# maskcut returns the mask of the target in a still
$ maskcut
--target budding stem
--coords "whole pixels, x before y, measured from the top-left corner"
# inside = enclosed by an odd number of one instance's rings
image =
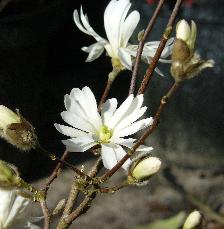
[[[92,181],[92,178],[90,177],[68,162],[64,160],[62,160],[56,156],[56,155],[49,152],[43,148],[38,144],[35,149],[36,150],[42,153],[46,156],[47,155],[52,160],[54,160],[63,164],[64,164],[71,169],[77,174],[83,178],[88,181]]]

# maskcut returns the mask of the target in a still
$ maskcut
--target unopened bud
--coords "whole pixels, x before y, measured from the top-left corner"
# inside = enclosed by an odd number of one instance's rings
[[[8,164],[5,162],[1,160],[0,161],[0,187],[3,188],[9,188],[16,187],[18,184],[20,178],[19,177],[15,170]]]
[[[189,25],[185,20],[182,20],[177,23],[176,30],[176,39],[173,46],[172,55],[172,62],[170,70],[171,74],[175,80],[176,82],[180,82],[186,79],[189,79],[194,77],[198,75],[203,69],[214,66],[214,61],[212,60],[205,60],[201,59],[200,55],[198,54],[194,51],[197,32],[197,28],[195,22],[191,20],[191,28]]]
[[[129,175],[128,179],[131,183],[133,181],[140,182],[148,180],[151,176],[158,172],[161,167],[161,161],[159,158],[150,156],[143,156],[143,157],[133,161],[132,165],[130,167],[129,171]]]
[[[1,137],[8,141],[11,144],[24,151],[27,151],[35,147],[37,143],[37,136],[33,127],[30,123],[21,116],[18,110],[16,110],[16,113],[6,107],[2,105],[0,105],[0,133]]]
[[[177,23],[176,30],[176,38],[179,39],[183,40],[187,45],[191,53],[192,52],[193,52],[195,44],[197,33],[197,28],[195,23],[192,19],[191,24],[191,28],[189,25],[187,21],[183,19]]]
[[[202,216],[200,212],[196,210],[191,213],[189,215],[186,220],[184,224],[183,229],[195,229],[199,227],[201,225],[202,221]]]

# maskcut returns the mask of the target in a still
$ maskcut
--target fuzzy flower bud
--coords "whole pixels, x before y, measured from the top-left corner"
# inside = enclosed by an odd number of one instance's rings
[[[6,107],[2,105],[0,105],[0,136],[6,140],[11,144],[24,151],[27,151],[35,147],[37,143],[37,137],[34,129],[32,125],[26,120],[21,116],[18,110],[16,110],[16,113]]]
[[[172,75],[176,82],[180,82],[186,79],[188,79],[192,78],[196,76],[204,69],[209,67],[209,68],[214,66],[214,61],[212,60],[205,60],[201,59],[200,55],[198,54],[194,51],[195,47],[195,43],[197,34],[197,29],[196,25],[194,21],[191,21],[191,28],[190,25],[184,20],[182,20],[177,23],[176,30],[176,39],[173,46],[172,55],[172,62],[170,71]]]
[[[161,161],[159,158],[146,155],[140,155],[140,158],[134,159],[131,166],[130,166],[128,179],[130,183],[137,182],[143,182],[147,180],[153,175],[157,173],[161,167]]]
[[[1,160],[0,161],[0,187],[3,188],[10,188],[14,187],[18,185],[20,179],[18,175],[14,169],[5,162]]]
[[[200,212],[196,210],[192,212],[188,215],[188,216],[184,224],[183,229],[194,229],[201,225],[202,221],[202,216]]]

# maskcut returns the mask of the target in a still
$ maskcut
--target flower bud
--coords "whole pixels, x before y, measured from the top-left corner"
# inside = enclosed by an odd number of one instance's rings
[[[1,160],[0,161],[0,187],[3,188],[9,188],[16,187],[18,184],[20,178],[19,177],[15,170],[5,162]]]
[[[6,132],[7,126],[13,123],[20,123],[21,121],[20,122],[20,117],[15,113],[11,110],[3,105],[0,105],[0,129],[4,131],[5,132]]]
[[[14,112],[6,107],[2,105],[0,105],[0,133],[1,137],[8,141],[11,144],[24,151],[27,151],[35,147],[37,143],[37,137],[34,129],[32,125],[26,120],[21,116],[18,110],[16,110],[17,113]]]
[[[188,216],[184,224],[183,229],[194,229],[201,225],[202,221],[202,216],[200,212],[196,210],[192,212],[188,215]]]
[[[186,79],[188,79],[192,78],[196,76],[204,69],[209,67],[209,68],[214,66],[214,61],[212,60],[205,60],[201,59],[200,55],[198,54],[194,51],[195,47],[195,42],[197,33],[197,29],[196,25],[194,21],[191,21],[191,28],[189,25],[185,20],[182,20],[177,23],[176,30],[176,39],[173,46],[172,55],[172,62],[170,70],[171,74],[175,80],[176,82],[180,82]]]
[[[159,158],[150,156],[146,155],[148,156],[143,155],[145,156],[139,158],[139,159],[133,161],[132,165],[130,167],[129,171],[129,175],[128,180],[131,182],[135,181],[138,182],[142,182],[149,179],[151,176],[158,172],[161,167],[161,161]]]
[[[183,19],[177,23],[176,30],[176,38],[179,39],[183,40],[187,45],[191,53],[192,52],[193,52],[195,44],[197,32],[197,28],[195,23],[192,19],[191,24],[191,28],[188,23],[188,22]]]

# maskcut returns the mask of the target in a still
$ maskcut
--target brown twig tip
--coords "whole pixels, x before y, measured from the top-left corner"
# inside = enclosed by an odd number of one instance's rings
[[[161,39],[157,50],[147,70],[142,82],[138,91],[138,94],[144,94],[145,91],[152,77],[154,70],[156,67],[158,63],[160,57],[164,48],[165,48],[166,43],[170,36],[172,31],[173,25],[177,16],[179,10],[183,1],[184,0],[177,0],[174,8],[172,12],[168,22],[165,30]]]
[[[132,94],[134,94],[136,83],[138,73],[141,60],[141,57],[146,39],[147,39],[154,25],[162,7],[165,1],[166,0],[160,0],[152,16],[144,33],[140,40],[137,52],[136,57],[134,64],[132,76],[129,91],[129,95]]]

